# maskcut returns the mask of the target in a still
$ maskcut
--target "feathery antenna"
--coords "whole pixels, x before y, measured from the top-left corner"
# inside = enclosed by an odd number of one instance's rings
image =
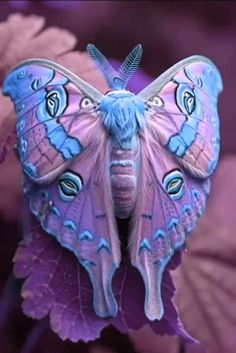
[[[102,72],[110,88],[115,89],[113,90],[125,89],[126,86],[129,80],[134,74],[138,68],[142,55],[142,45],[140,44],[137,45],[126,58],[120,68],[118,74],[116,71],[111,65],[102,53],[92,44],[87,44],[87,51],[89,55],[96,65]]]
[[[113,87],[114,79],[114,78],[118,77],[118,74],[117,73],[105,57],[93,44],[88,44],[87,47],[87,51],[89,55],[96,65],[102,72],[105,78],[107,83],[111,88]]]
[[[134,74],[138,68],[139,65],[141,60],[143,51],[142,49],[142,45],[140,44],[138,44],[130,53],[126,58],[119,70],[119,75],[121,79],[123,82],[123,86],[125,87],[130,79]]]

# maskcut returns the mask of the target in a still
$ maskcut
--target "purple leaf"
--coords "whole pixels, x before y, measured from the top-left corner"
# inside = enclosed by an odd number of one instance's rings
[[[129,329],[138,329],[148,323],[156,334],[180,335],[185,341],[193,341],[183,328],[175,308],[172,302],[172,298],[175,290],[169,272],[165,273],[163,281],[162,292],[165,310],[165,315],[161,321],[149,322],[144,315],[144,288],[141,278],[135,268],[131,266],[125,256],[121,265],[114,278],[113,287],[119,308],[118,316],[114,319],[101,319],[95,315],[92,303],[92,288],[88,276],[79,264],[73,254],[63,248],[51,237],[43,232],[39,225],[33,225],[30,232],[20,244],[14,258],[15,265],[14,270],[16,277],[23,278],[27,277],[22,288],[23,310],[27,316],[38,319],[50,315],[50,321],[51,327],[63,340],[68,339],[75,342],[81,339],[85,341],[93,340],[99,336],[102,329],[108,325],[112,324],[122,332],[127,333]]]
[[[22,242],[15,256],[15,266],[14,270],[17,277],[24,277],[29,276],[25,282],[22,289],[23,303],[23,310],[25,314],[33,318],[40,319],[50,313],[50,323],[52,328],[63,340],[68,339],[72,341],[77,341],[81,339],[85,341],[92,340],[98,337],[102,328],[107,325],[106,321],[98,319],[91,309],[92,297],[92,291],[91,286],[84,271],[78,264],[74,256],[70,253],[62,248],[49,236],[43,234],[39,226],[35,226],[32,230],[32,239]]]
[[[189,239],[187,246],[188,251],[183,258],[183,262],[181,266],[175,274],[175,282],[178,289],[177,296],[177,303],[181,313],[181,317],[190,331],[205,347],[208,352],[213,353],[235,353],[236,305],[236,219],[235,215],[236,207],[236,194],[234,194],[236,187],[236,158],[232,156],[222,159],[220,163],[217,171],[212,181],[212,188],[207,209],[195,233]]]
[[[124,261],[121,266],[114,281],[115,286],[114,287],[119,308],[119,312],[117,318],[112,321],[113,325],[123,332],[127,332],[130,328],[136,330],[142,327],[146,324],[148,324],[156,334],[162,335],[166,334],[171,335],[179,335],[187,341],[193,342],[193,340],[186,332],[183,328],[175,308],[172,302],[172,299],[175,289],[168,271],[165,272],[162,285],[162,293],[164,304],[165,314],[162,320],[151,322],[145,317],[144,310],[144,287],[141,278],[136,269]]]
[[[130,333],[131,338],[135,345],[136,349],[137,352],[144,353],[180,353],[179,346],[179,341],[178,337],[161,336],[157,335],[147,326],[145,326],[145,327],[137,331],[133,332]],[[189,345],[190,347],[194,345]],[[200,352],[203,353],[205,352]]]

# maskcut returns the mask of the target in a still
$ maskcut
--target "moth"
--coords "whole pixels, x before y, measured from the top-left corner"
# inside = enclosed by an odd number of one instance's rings
[[[94,45],[89,44],[86,51],[101,71],[110,89],[105,95],[57,63],[42,59],[33,59],[25,61],[11,71],[5,79],[3,91],[14,102],[17,119],[16,125],[18,152],[24,175],[23,190],[26,195],[31,210],[45,231],[73,253],[89,275],[93,288],[93,306],[98,317],[116,317],[118,307],[112,289],[112,280],[121,260],[120,244],[116,218],[125,219],[131,217],[128,248],[132,265],[136,267],[142,276],[145,288],[144,312],[148,320],[160,320],[164,313],[161,291],[162,276],[166,266],[175,253],[184,246],[187,235],[192,232],[204,210],[210,187],[210,178],[216,167],[220,149],[219,120],[217,110],[218,95],[222,90],[222,79],[216,66],[204,56],[192,56],[177,63],[136,95],[126,89],[127,84],[138,68],[142,54],[142,45],[137,45],[128,55],[118,71],[113,68],[101,52]]]

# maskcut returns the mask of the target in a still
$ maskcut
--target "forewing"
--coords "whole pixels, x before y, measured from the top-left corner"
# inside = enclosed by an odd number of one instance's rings
[[[109,153],[103,136],[101,136],[101,141],[96,150],[92,150],[75,158],[71,164],[69,169],[67,169],[52,183],[39,186],[30,181],[28,177],[25,178],[24,186],[24,190],[29,200],[30,209],[40,222],[44,230],[56,238],[62,246],[68,249],[74,253],[82,266],[87,270],[93,286],[94,301],[94,308],[97,315],[101,317],[115,316],[117,311],[117,305],[112,292],[112,278],[115,271],[119,264],[120,258],[120,251],[115,219],[114,218],[110,184],[107,157]]]
[[[53,62],[40,59],[35,59],[25,62],[11,72],[4,81],[3,91],[5,95],[9,95],[14,102],[17,118],[16,130],[18,141],[18,150],[21,163],[24,171],[31,179],[38,183],[49,182],[57,177],[62,171],[66,169],[69,163],[84,150],[89,146],[91,142],[96,143],[95,136],[91,136],[90,130],[94,132],[98,135],[102,128],[100,120],[96,110],[96,104],[101,94],[76,76],[61,66]],[[90,129],[91,125],[96,125],[95,129]]]
[[[212,174],[216,167],[219,155],[220,140],[219,131],[219,120],[217,110],[217,106],[218,96],[222,89],[222,80],[219,71],[211,61],[204,57],[198,56],[193,56],[177,64],[158,78],[148,87],[138,95],[148,100],[147,101],[149,109],[147,116],[148,126],[152,131],[155,138],[159,140],[162,145],[166,147],[193,176],[204,178]]]

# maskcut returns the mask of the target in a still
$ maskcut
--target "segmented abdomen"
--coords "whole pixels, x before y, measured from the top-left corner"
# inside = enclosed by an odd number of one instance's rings
[[[117,217],[122,218],[126,218],[130,216],[135,204],[137,193],[137,153],[135,149],[124,150],[118,148],[112,147],[111,156],[110,173],[111,171],[111,184],[113,200],[115,208],[115,213]]]

